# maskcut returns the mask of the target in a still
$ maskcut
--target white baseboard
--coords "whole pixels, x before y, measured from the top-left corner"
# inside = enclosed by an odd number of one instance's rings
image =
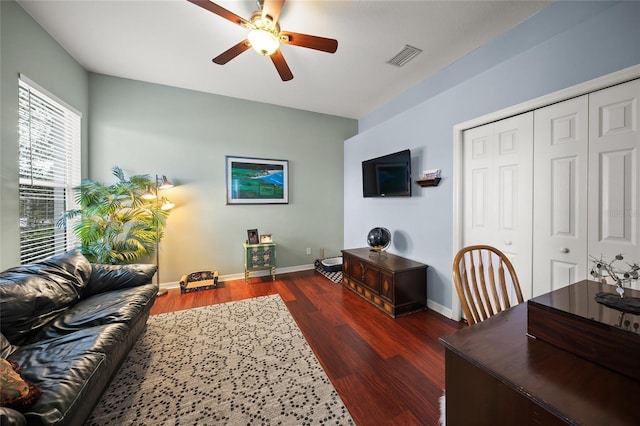
[[[446,317],[447,318],[452,319],[452,310],[440,304],[428,299],[427,302],[427,308],[436,312]]]
[[[166,289],[170,289],[179,288],[179,282],[168,282],[164,283],[161,283],[160,286],[161,288]]]
[[[306,264],[297,266],[280,268],[276,268],[276,276],[279,274],[297,272],[308,270],[312,270],[316,267],[312,264]],[[244,280],[244,273],[233,274],[223,275],[219,276],[218,281],[221,282],[236,280]],[[270,275],[270,271],[267,269],[265,270],[251,271],[251,277],[262,277]],[[160,287],[168,289],[179,288],[179,282],[166,282],[160,284]]]
[[[448,318],[452,318],[452,310],[440,304],[428,299],[427,302],[427,308],[436,312]],[[313,264],[306,264],[290,267],[276,268],[276,276],[280,274],[296,272],[316,269]],[[219,276],[219,282],[238,280],[244,280],[244,273],[238,273],[236,274],[232,274]],[[271,275],[269,270],[260,270],[251,273],[251,277],[262,277]],[[179,288],[179,282],[167,282],[165,283],[161,283],[160,287],[170,289]]]

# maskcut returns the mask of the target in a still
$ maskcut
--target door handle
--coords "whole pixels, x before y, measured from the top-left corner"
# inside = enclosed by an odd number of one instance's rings
[[[560,251],[562,253],[568,253],[571,251],[567,248],[561,248]]]

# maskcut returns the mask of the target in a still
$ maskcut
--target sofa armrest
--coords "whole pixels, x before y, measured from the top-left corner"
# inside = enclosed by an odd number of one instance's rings
[[[116,265],[92,264],[92,272],[89,281],[83,292],[83,298],[100,293],[143,285],[151,282],[153,276],[156,272],[158,266],[151,264],[136,264]]]
[[[16,410],[10,408],[4,407],[0,407],[0,425],[5,426],[27,426],[27,421],[24,415],[20,412]]]

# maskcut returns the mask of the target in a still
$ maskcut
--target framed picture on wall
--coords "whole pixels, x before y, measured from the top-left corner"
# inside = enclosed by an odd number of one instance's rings
[[[279,160],[226,156],[226,204],[288,204],[288,160]]]

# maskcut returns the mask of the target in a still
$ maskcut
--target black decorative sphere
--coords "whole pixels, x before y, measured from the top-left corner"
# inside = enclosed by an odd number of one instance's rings
[[[391,235],[390,231],[386,228],[380,227],[376,227],[369,231],[367,238],[367,243],[373,250],[377,251],[381,251],[386,250],[389,246],[391,242]]]

